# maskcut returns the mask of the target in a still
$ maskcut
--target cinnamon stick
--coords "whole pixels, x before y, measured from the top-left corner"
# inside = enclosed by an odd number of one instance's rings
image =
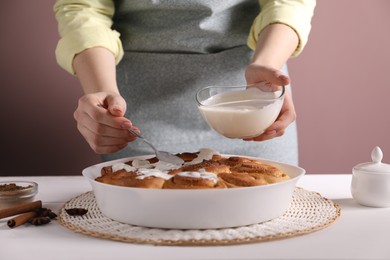
[[[33,218],[37,216],[37,214],[34,210],[33,212],[29,212],[21,214],[7,221],[7,223],[8,227],[13,228],[14,228],[23,224],[29,221]]]
[[[30,211],[34,211],[35,209],[43,207],[42,206],[42,201],[40,200],[32,202],[31,202],[15,206],[3,209],[0,210],[0,219],[12,216],[19,214],[25,213]]]

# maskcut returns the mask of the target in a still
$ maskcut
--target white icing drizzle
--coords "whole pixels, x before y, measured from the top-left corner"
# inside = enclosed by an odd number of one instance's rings
[[[112,170],[113,172],[121,170],[123,170],[123,169],[127,171],[128,172],[132,171],[136,171],[138,169],[134,167],[124,163],[117,163],[113,165],[112,166]]]
[[[203,148],[199,150],[199,153],[197,157],[193,160],[189,162],[187,162],[183,165],[191,165],[203,162],[203,160],[208,160],[212,159],[213,155],[217,155],[220,154],[216,151],[212,149],[207,148]]]
[[[138,172],[136,173],[141,174],[135,178],[138,179],[143,179],[149,177],[156,177],[161,178],[167,180],[173,177],[173,175],[167,173],[167,171],[162,171],[158,169],[153,169],[141,168],[136,171]]]
[[[177,175],[185,177],[199,178],[211,180],[216,184],[218,182],[218,178],[216,174],[210,172],[206,172],[205,169],[199,169],[199,171],[195,172],[181,172],[177,174]]]
[[[124,169],[128,172],[132,171],[138,173],[137,179],[143,179],[147,177],[156,177],[161,178],[166,180],[171,178],[173,175],[168,174],[169,171],[180,168],[181,166],[170,164],[165,162],[159,161],[155,163],[151,163],[147,160],[142,160],[136,159],[132,161],[132,166],[124,163],[117,163],[111,166],[114,172],[120,170]]]
[[[133,166],[137,168],[149,168],[147,169],[153,168],[153,166],[148,160],[144,160],[136,159],[132,161],[132,166]]]
[[[173,175],[167,173],[171,170],[179,169],[181,166],[176,165],[160,161],[155,163],[151,163],[147,160],[136,159],[132,161],[132,166],[124,163],[117,163],[112,166],[112,171],[125,170],[128,172],[132,171],[137,173],[137,179],[143,179],[149,177],[156,177],[161,178],[167,180],[173,177]],[[199,150],[198,157],[190,162],[185,163],[184,165],[190,165],[200,163],[204,160],[211,160],[214,154],[220,154],[216,151],[211,149],[205,148]],[[214,173],[207,172],[203,169],[200,169],[199,172],[182,172],[178,174],[181,176],[185,176],[189,177],[210,179],[217,183],[218,179]]]
[[[167,162],[159,161],[155,163],[151,163],[147,160],[141,160],[135,159],[137,160],[133,160],[132,165],[133,166],[137,168],[156,169],[158,169],[162,171],[167,171],[177,169],[181,167],[181,165],[177,165],[168,163]]]
[[[164,162],[160,161],[157,162],[150,165],[154,166],[157,170],[158,169],[162,171],[166,171],[173,170],[177,169],[181,167],[181,165],[177,165]]]

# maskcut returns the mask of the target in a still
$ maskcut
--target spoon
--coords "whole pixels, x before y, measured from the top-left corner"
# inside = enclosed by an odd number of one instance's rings
[[[154,151],[156,156],[159,160],[164,162],[169,163],[176,165],[182,165],[184,162],[184,160],[179,157],[168,152],[162,151],[157,150],[152,143],[151,143],[139,134],[133,130],[129,128],[128,130],[134,135],[137,137],[141,139],[151,147]]]

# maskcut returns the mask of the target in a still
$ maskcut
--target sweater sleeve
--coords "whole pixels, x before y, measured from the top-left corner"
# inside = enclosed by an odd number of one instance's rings
[[[254,50],[260,33],[267,26],[274,23],[282,23],[292,28],[296,33],[299,39],[299,43],[296,49],[291,56],[296,56],[301,53],[308,40],[308,38],[311,28],[311,21],[316,3],[316,0],[259,0],[261,8],[261,12],[255,19],[251,28],[247,41],[249,47]]]
[[[91,1],[85,0],[57,0],[54,6],[54,10],[57,21],[60,38],[55,51],[57,62],[60,66],[71,74],[75,74],[72,64],[75,55],[86,49],[96,47],[103,47],[112,52],[115,58],[117,64],[123,56],[123,48],[119,36],[121,35],[116,31],[111,29],[112,23],[112,19],[115,9],[113,0],[95,0]]]

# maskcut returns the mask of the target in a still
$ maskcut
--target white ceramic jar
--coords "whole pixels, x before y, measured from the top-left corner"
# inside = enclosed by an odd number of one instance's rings
[[[381,162],[383,157],[383,153],[379,147],[375,147],[372,151],[371,156],[373,162],[364,163],[356,165],[353,169],[352,181],[351,186],[351,192],[354,199],[360,204],[365,206],[376,207],[390,207],[390,165]]]

